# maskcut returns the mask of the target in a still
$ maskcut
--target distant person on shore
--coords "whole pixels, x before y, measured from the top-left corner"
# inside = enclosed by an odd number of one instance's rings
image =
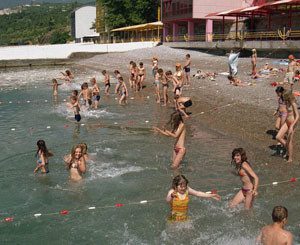
[[[233,77],[236,77],[238,72],[238,62],[240,53],[235,53],[234,50],[231,50],[229,54],[227,54],[228,58],[229,71],[229,75]]]
[[[233,86],[238,86],[245,87],[247,86],[243,83],[242,82],[241,80],[237,78],[230,75],[227,77],[230,82],[230,84],[235,85]]]
[[[256,245],[292,245],[293,241],[293,237],[291,233],[283,229],[287,222],[288,215],[288,211],[286,207],[282,206],[275,206],[273,209],[272,216],[273,224],[269,226],[264,226],[261,230],[256,240]]]
[[[290,54],[288,58],[289,60],[287,71],[284,81],[285,84],[289,83],[290,85],[291,90],[293,90],[294,81],[295,71],[296,73],[297,64],[296,64],[294,55]]]
[[[155,68],[158,68],[158,60],[156,56],[153,56],[152,59],[152,75],[155,76]]]
[[[114,90],[115,94],[120,94],[120,86],[121,84],[118,80],[117,82],[117,83],[115,87],[115,92]],[[117,70],[114,71],[114,75],[115,75],[117,79],[119,79],[121,76],[120,72]]]
[[[173,162],[171,166],[171,168],[176,169],[178,168],[186,152],[185,144],[185,140],[186,130],[184,122],[180,113],[181,112],[173,112],[171,115],[170,122],[169,120],[168,124],[171,124],[172,129],[171,131],[167,130],[164,126],[160,129],[156,127],[151,128],[157,132],[167,136],[170,136],[176,139],[176,140],[173,153]]]
[[[93,79],[90,79],[90,82],[93,88],[92,89],[92,94],[94,102],[94,108],[95,110],[99,107],[98,106],[100,99],[100,89],[97,83],[95,78],[91,78]]]
[[[53,154],[53,153],[47,149],[46,145],[44,140],[39,140],[38,142],[37,140],[37,145],[38,149],[36,153],[37,161],[37,166],[34,171],[34,173],[37,173],[40,169],[42,174],[48,174],[49,172],[49,167],[48,158],[54,155]]]
[[[102,73],[102,74],[105,78],[104,82],[105,90],[105,95],[109,95],[109,90],[111,85],[110,83],[110,79],[109,74],[105,71],[107,70],[103,70]]]
[[[184,83],[184,73],[181,67],[181,64],[180,63],[176,63],[176,70],[174,74],[174,75],[179,82],[180,86],[181,85],[180,89],[181,91]]]
[[[135,62],[132,63],[131,72],[131,77],[130,77],[132,84],[132,86],[135,90],[135,92],[138,92],[137,87],[137,83],[138,71],[137,66]]]
[[[53,88],[53,95],[56,96],[58,95],[58,86],[62,85],[62,83],[58,83],[56,79],[52,79],[52,84],[48,84],[48,86],[52,86]]]
[[[158,67],[155,67],[154,70],[155,75],[154,76],[154,83],[153,83],[155,87],[156,101],[158,103],[160,103],[160,97],[161,99],[160,94],[160,76],[158,72]]]
[[[299,119],[299,113],[297,107],[296,100],[292,92],[287,90],[285,90],[282,96],[284,104],[285,103],[287,111],[287,117],[285,122],[280,129],[276,137],[276,138],[285,148],[286,149],[286,153],[283,157],[288,159],[287,163],[292,163],[293,159],[293,147],[292,140],[293,142],[293,137],[297,123]],[[287,132],[287,139],[284,138],[286,134]]]
[[[207,77],[212,81],[215,81],[217,73],[216,75],[216,73],[206,72],[202,72],[201,70],[197,70],[197,72],[192,76],[198,79],[203,79]]]
[[[72,96],[70,102],[71,100],[71,108],[72,108],[74,113],[74,117],[77,122],[80,122],[81,118],[81,115],[79,114],[80,110],[80,106],[78,101],[78,97],[76,96]]]
[[[142,90],[143,88],[143,83],[145,79],[146,75],[146,70],[143,64],[143,62],[140,62],[139,64],[138,71],[138,75],[137,82],[138,90]]]
[[[191,106],[192,106],[192,102],[190,97],[182,97],[179,95],[175,95],[175,109],[179,111],[187,118],[191,118],[191,116],[187,114],[186,109],[187,108]]]
[[[92,90],[88,87],[88,83],[86,82],[81,85],[81,89],[82,89],[78,96],[78,101],[82,95],[82,97],[84,102],[84,106],[87,106],[89,110],[91,109],[92,101]]]
[[[168,81],[169,82],[166,75],[163,71],[164,70],[160,68],[159,70],[158,68],[158,71],[160,82],[162,85],[163,98],[164,102],[163,106],[167,106],[167,104],[169,101],[167,92],[169,87]]]
[[[121,78],[120,76],[118,81],[120,82],[121,86],[121,96],[119,102],[120,105],[122,105],[123,100],[125,104],[128,104],[127,100],[128,92],[126,84],[122,77]]]
[[[75,181],[82,180],[83,177],[82,176],[86,171],[86,161],[82,153],[82,147],[78,144],[74,146],[73,147],[71,152],[72,153],[64,157],[64,160],[66,164],[66,171],[67,169],[70,173],[70,179]]]
[[[178,222],[187,221],[189,218],[187,212],[188,211],[189,195],[192,195],[198,197],[208,198],[212,198],[216,200],[220,200],[220,196],[216,194],[209,194],[199,191],[197,191],[193,189],[188,186],[189,181],[187,179],[184,175],[178,175],[173,179],[172,184],[172,188],[168,193],[166,198],[166,202],[171,205],[171,214],[169,218],[168,219],[169,222]]]
[[[258,188],[259,179],[255,173],[252,169],[251,165],[248,163],[246,153],[244,149],[242,148],[237,148],[233,150],[232,155],[232,160],[231,164],[235,167],[235,175],[239,176],[242,183],[242,188],[236,195],[230,203],[229,205],[230,207],[234,207],[236,206],[245,200],[244,209],[248,209],[252,206],[254,199],[258,194],[257,190]]]
[[[187,54],[186,57],[186,62],[183,68],[184,68],[185,73],[186,77],[186,85],[184,86],[190,86],[190,67],[191,65],[190,54]]]
[[[281,128],[284,124],[286,120],[287,116],[287,110],[285,102],[283,101],[283,97],[282,97],[284,90],[284,88],[282,87],[277,87],[276,90],[275,90],[278,97],[278,107],[273,114],[273,116],[279,115],[278,116],[278,117],[275,124],[276,130],[280,130]]]
[[[251,61],[252,67],[252,74],[255,74],[256,72],[257,58],[257,53],[256,49],[252,49]]]
[[[65,77],[60,77],[55,79],[61,80],[64,80],[66,85],[70,85],[72,81],[73,77],[74,78],[70,70],[66,70],[65,72],[61,72],[61,74]]]

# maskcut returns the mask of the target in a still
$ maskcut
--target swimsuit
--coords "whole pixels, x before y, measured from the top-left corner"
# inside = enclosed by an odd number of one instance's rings
[[[110,82],[109,82],[105,84],[105,87],[108,86],[110,87],[110,85],[111,87]]]
[[[75,114],[75,119],[78,123],[81,119],[81,118],[80,114]]]
[[[176,147],[174,147],[174,150],[176,154],[177,155],[182,148]]]
[[[248,194],[246,193],[252,190],[247,188],[243,188],[241,189],[244,196],[245,196]]]
[[[186,221],[188,218],[187,213],[189,198],[187,190],[185,193],[185,197],[182,201],[179,197],[179,193],[176,193],[176,197],[173,199],[172,204],[172,212],[168,220],[168,221],[172,222],[179,221]]]
[[[168,89],[169,85],[168,83],[164,84],[162,82],[162,87],[167,87]]]
[[[294,124],[294,120],[292,121],[286,121],[286,123],[289,129],[289,127],[290,127],[293,122]]]
[[[243,169],[239,169],[238,171],[238,175],[241,177],[247,176],[248,175],[241,170]]]
[[[192,104],[192,102],[193,101],[189,100],[183,103],[184,107],[186,107],[186,108],[191,106]]]
[[[187,72],[185,73],[190,72],[190,68],[184,68],[184,71]]]
[[[156,86],[160,84],[160,83],[161,82],[157,81],[153,83],[156,85]]]
[[[94,96],[94,101],[99,101],[100,99],[100,95],[96,96]]]
[[[42,162],[39,155],[38,154],[37,161],[39,164],[42,164]],[[46,162],[45,164],[47,167],[48,163],[48,162]]]
[[[144,76],[144,74],[139,74],[140,77]]]
[[[121,96],[124,95],[126,96],[126,92],[122,92],[121,95]]]

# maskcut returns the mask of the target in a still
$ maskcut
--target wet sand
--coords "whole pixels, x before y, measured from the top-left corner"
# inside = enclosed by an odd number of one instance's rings
[[[226,76],[218,75],[215,82],[208,79],[201,79],[191,78],[191,86],[184,88],[183,95],[192,97],[193,106],[187,110],[192,112],[192,118],[185,120],[191,127],[190,135],[194,137],[202,137],[203,141],[207,137],[198,133],[201,129],[201,125],[205,125],[212,130],[220,133],[220,137],[229,137],[236,143],[236,147],[243,147],[248,150],[250,159],[255,159],[263,165],[268,167],[279,166],[285,168],[286,161],[276,154],[276,142],[273,138],[276,117],[271,116],[277,107],[277,97],[275,93],[275,87],[270,85],[270,83],[283,81],[286,72],[279,72],[277,76],[273,76],[269,78],[262,78],[254,80],[250,79],[251,67],[251,63],[250,58],[239,58],[239,69],[238,78],[242,80],[245,84],[252,83],[256,83],[256,85],[241,87],[237,87],[230,85]],[[114,53],[99,55],[89,59],[82,60],[76,63],[75,67],[82,69],[83,65],[87,71],[87,75],[89,70],[99,70],[106,69],[111,75],[115,69],[118,69],[128,82],[129,65],[129,61],[134,60],[137,64],[142,61],[146,67],[147,75],[146,80],[144,83],[147,87],[143,90],[143,95],[149,95],[155,104],[153,81],[151,73],[151,59],[154,55],[158,57],[159,63],[159,67],[164,69],[164,71],[170,70],[175,71],[175,63],[180,62],[183,66],[185,62],[185,54],[190,53],[192,62],[191,69],[191,75],[195,74],[198,68],[205,72],[215,72],[219,73],[228,71],[227,57],[223,56],[216,56],[196,51],[176,49],[160,46],[154,48],[137,50],[121,53]],[[294,168],[299,161],[300,155],[299,151],[300,147],[298,142],[300,131],[296,130],[294,137]],[[257,69],[262,68],[267,61],[271,67],[281,68],[285,68],[288,66],[280,65],[273,65],[271,61],[278,61],[278,59],[271,59],[267,57],[258,58]],[[294,85],[294,91],[300,91],[300,84]],[[173,97],[171,89],[169,89],[169,98]],[[132,90],[129,97],[136,95]],[[114,85],[111,89],[113,92]]]

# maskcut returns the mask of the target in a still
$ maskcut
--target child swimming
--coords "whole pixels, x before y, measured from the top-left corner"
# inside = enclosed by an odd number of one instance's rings
[[[220,196],[216,194],[209,194],[199,191],[197,191],[193,189],[188,186],[189,181],[187,179],[184,175],[177,175],[173,180],[172,184],[172,188],[168,193],[166,198],[166,202],[171,205],[171,214],[168,220],[168,221],[172,222],[181,221],[187,221],[188,219],[187,210],[188,212],[189,195],[192,195],[197,197],[212,198],[216,200],[220,200]]]
[[[70,179],[73,180],[77,181],[82,179],[83,178],[82,176],[86,171],[86,161],[82,153],[82,147],[78,144],[76,145],[74,145],[70,154],[64,157],[64,160],[66,164],[66,170],[70,171]]]
[[[62,85],[62,83],[58,83],[56,79],[52,79],[52,84],[48,84],[48,86],[52,86],[53,88],[53,95],[56,96],[58,95],[58,86]]]
[[[38,142],[37,140],[37,145],[38,149],[36,153],[37,161],[37,166],[34,171],[34,173],[37,173],[40,169],[42,174],[48,174],[49,172],[49,167],[48,158],[54,155],[53,154],[53,153],[47,149],[46,145],[44,140],[39,140]]]
[[[94,102],[94,108],[95,110],[99,107],[98,106],[100,99],[100,89],[97,83],[96,84],[96,80],[97,79],[93,78],[89,80],[91,81],[90,82],[93,87],[92,90],[92,94]]]
[[[272,244],[281,245],[292,245],[293,241],[293,237],[291,233],[283,229],[287,222],[288,215],[288,211],[286,207],[282,206],[275,206],[272,212],[272,216],[273,224],[269,226],[264,226],[261,230],[256,240],[256,245],[274,245]]]
[[[108,74],[105,69],[104,71],[103,69],[102,74],[105,78],[104,82],[105,88],[105,95],[109,95],[109,89],[111,85],[110,84],[110,79]]]
[[[74,112],[74,116],[76,121],[79,122],[80,122],[81,118],[81,115],[79,114],[80,108],[80,106],[78,102],[78,98],[76,96],[72,96],[71,99],[71,106]]]
[[[173,112],[171,115],[170,122],[169,120],[168,124],[171,124],[172,130],[172,131],[167,130],[164,126],[162,129],[155,127],[151,128],[155,131],[167,136],[170,136],[176,139],[176,140],[173,153],[173,162],[171,166],[171,168],[175,168],[174,169],[178,168],[186,152],[185,146],[184,145],[185,141],[186,129],[181,115],[180,112]]]
[[[236,171],[235,175],[240,176],[240,179],[243,185],[241,190],[237,193],[228,206],[233,207],[239,204],[243,201],[245,200],[244,209],[248,209],[252,206],[254,199],[258,194],[257,190],[259,181],[259,179],[255,173],[252,169],[251,165],[247,162],[247,158],[245,150],[242,148],[237,148],[233,150],[232,155],[232,160],[231,164],[234,165]]]
[[[78,96],[78,101],[82,95],[84,102],[85,107],[86,106],[88,106],[88,109],[91,109],[92,102],[91,97],[92,99],[92,90],[88,87],[88,83],[84,82],[86,83],[83,83],[81,87],[82,89]]]
[[[120,82],[121,86],[121,96],[119,102],[120,105],[122,105],[122,101],[124,101],[125,104],[128,104],[127,100],[128,92],[127,87],[125,83],[125,82],[122,77],[121,78],[120,76],[118,81]]]

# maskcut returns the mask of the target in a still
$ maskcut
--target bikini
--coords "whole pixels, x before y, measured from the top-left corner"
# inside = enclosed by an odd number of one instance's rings
[[[288,127],[289,128],[294,122],[294,120],[290,121],[286,121],[286,123]],[[293,112],[292,108],[291,107],[293,106],[290,105],[286,107],[288,108],[287,109],[288,113]]]
[[[185,192],[185,197],[182,201],[179,197],[179,193],[177,191],[176,195],[177,196],[173,198],[172,207],[172,211],[168,221],[172,222],[179,221],[186,221],[188,218],[187,214],[189,198],[188,193],[188,191]]]
[[[248,195],[247,194],[247,192],[251,191],[251,189],[247,188],[242,188],[241,190],[244,196]],[[239,169],[238,171],[238,175],[241,177],[247,176],[248,175],[241,170],[243,169]]]
[[[281,96],[278,100],[278,103],[282,105],[286,105],[286,103],[282,100]],[[287,117],[287,112],[282,112],[278,115],[281,117]]]
[[[176,154],[177,155],[182,148],[176,147],[174,147],[174,150]]]
[[[110,86],[110,81],[108,81],[105,85],[105,86],[109,86],[110,88],[111,84]]]
[[[39,164],[42,164],[42,162],[39,155],[38,154],[37,161]],[[45,172],[40,172],[43,174],[48,174],[50,172],[49,169]],[[45,166],[48,166],[48,162],[47,163],[46,161]]]
[[[167,87],[168,89],[169,85],[168,83],[164,84],[162,82],[162,87]]]

